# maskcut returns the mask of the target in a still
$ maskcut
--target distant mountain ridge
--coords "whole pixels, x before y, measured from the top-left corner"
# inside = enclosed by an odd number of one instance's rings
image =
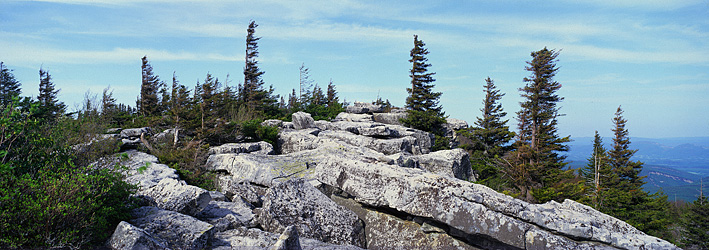
[[[644,162],[643,170],[640,175],[648,176],[643,180],[648,183],[643,186],[647,192],[656,192],[661,190],[668,195],[669,200],[678,199],[689,201],[695,200],[699,193],[702,178],[709,179],[709,137],[660,138],[641,138],[631,138],[631,149],[638,149],[633,159]],[[593,137],[578,137],[569,143],[570,150],[567,154],[567,159],[571,162],[570,167],[575,168],[584,167],[592,151]],[[603,138],[606,149],[610,148],[613,138]],[[704,185],[705,193],[709,191],[708,185]]]

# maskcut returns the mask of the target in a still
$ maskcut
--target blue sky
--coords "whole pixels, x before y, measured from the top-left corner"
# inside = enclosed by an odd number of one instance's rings
[[[409,84],[409,53],[415,33],[427,44],[431,72],[436,72],[436,91],[443,92],[441,103],[448,116],[473,122],[480,113],[485,78],[490,76],[505,95],[502,102],[512,124],[520,101],[518,90],[523,84],[525,62],[530,60],[530,52],[546,48],[561,50],[558,65],[560,69],[556,78],[563,86],[558,93],[566,98],[561,104],[560,135],[591,136],[596,129],[605,137],[611,134],[611,117],[620,104],[625,111],[631,137],[666,137],[709,136],[709,4],[709,0],[683,0],[475,1],[312,1],[268,0],[264,1],[100,0],[57,0],[35,1],[1,0],[0,5],[0,58],[23,84],[23,95],[37,96],[38,68],[49,70],[64,102],[72,109],[79,106],[86,92],[99,93],[109,84],[119,102],[134,105],[140,87],[140,58],[146,54],[161,80],[170,81],[174,71],[183,84],[192,87],[209,72],[224,82],[228,74],[232,87],[242,81],[246,28],[251,19],[260,24],[255,33],[260,37],[260,68],[265,71],[264,82],[275,87],[278,94],[285,95],[298,86],[298,69],[302,63],[311,70],[311,76],[321,87],[333,79],[341,97],[349,101],[373,101],[379,96],[403,107]]]

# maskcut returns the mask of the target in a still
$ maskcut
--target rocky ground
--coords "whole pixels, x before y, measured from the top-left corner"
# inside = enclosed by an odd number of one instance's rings
[[[398,122],[403,112],[382,113],[381,107],[356,104],[331,122],[314,120],[306,113],[293,114],[293,122],[270,120],[263,124],[281,127],[280,140],[276,148],[265,142],[229,144],[211,148],[206,167],[217,174],[219,191],[209,191],[187,184],[178,177],[175,170],[159,163],[155,156],[133,150],[102,159],[97,165],[119,164],[127,167],[127,181],[139,185],[137,195],[148,205],[134,210],[131,220],[120,223],[106,245],[114,249],[428,249],[679,249],[668,242],[645,234],[626,223],[571,200],[561,203],[529,204],[469,181],[474,180],[467,153],[460,149],[430,152],[432,138],[430,134],[401,126]],[[455,137],[454,130],[467,125],[458,120],[449,120],[450,137]],[[136,143],[136,136],[129,130],[124,134]]]

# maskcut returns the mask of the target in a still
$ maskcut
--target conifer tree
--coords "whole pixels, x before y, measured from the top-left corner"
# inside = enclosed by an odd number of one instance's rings
[[[563,86],[554,80],[558,68],[556,64],[559,52],[545,48],[531,53],[532,61],[527,62],[528,66],[524,68],[530,72],[530,76],[524,78],[525,86],[520,89],[523,100],[520,104],[522,109],[517,112],[518,130],[513,163],[517,166],[513,167],[522,178],[517,178],[516,184],[525,200],[543,202],[554,199],[561,200],[565,198],[572,198],[577,195],[575,183],[568,183],[574,177],[570,170],[564,170],[566,156],[560,153],[568,150],[566,143],[570,141],[570,137],[560,137],[557,133],[558,117],[561,116],[557,103],[561,102],[564,98],[555,93]]]
[[[259,69],[257,58],[259,53],[258,50],[258,42],[261,38],[255,36],[255,28],[259,26],[252,20],[247,29],[246,47],[246,51],[244,73],[244,81],[241,93],[244,103],[251,109],[255,109],[260,104],[259,102],[265,98],[265,92],[263,89],[263,82],[261,76],[265,73]]]
[[[482,116],[478,116],[474,127],[469,128],[460,132],[465,137],[469,140],[462,146],[470,152],[473,169],[478,174],[478,183],[484,184],[497,190],[502,188],[501,170],[498,166],[498,162],[496,158],[504,156],[511,148],[507,145],[514,136],[514,132],[511,132],[507,124],[508,120],[503,120],[507,113],[503,109],[500,101],[504,94],[499,91],[496,87],[493,80],[488,77],[484,86],[485,97],[483,101]]]
[[[190,108],[191,104],[190,92],[188,88],[180,83],[177,78],[175,72],[173,72],[172,85],[170,101],[170,106],[169,111],[174,120],[176,126],[180,127],[183,120],[187,118],[188,112]]]
[[[298,97],[297,97],[295,89],[292,89],[292,93],[289,95],[288,102],[288,107],[289,111],[294,112],[299,109],[299,104]]]
[[[38,114],[41,118],[50,119],[55,119],[64,114],[65,109],[66,107],[64,103],[59,101],[57,97],[59,90],[56,90],[50,74],[42,69],[40,69],[39,72],[40,79],[39,88],[39,93],[37,98],[39,106]]]
[[[407,126],[429,132],[440,133],[440,126],[446,122],[444,113],[439,103],[439,99],[442,94],[441,92],[433,92],[435,79],[433,78],[434,72],[427,72],[430,65],[426,56],[429,52],[425,47],[425,43],[421,40],[419,40],[417,35],[414,35],[414,46],[410,52],[412,67],[410,71],[411,83],[411,88],[406,88],[409,95],[406,100],[406,106],[408,115],[406,119],[402,119],[402,123]]]
[[[163,85],[158,76],[153,73],[153,68],[150,64],[146,55],[142,59],[141,71],[142,69],[142,79],[140,96],[139,96],[137,104],[138,106],[138,111],[141,116],[152,116],[159,115],[161,111],[160,106],[160,101],[158,95],[158,93]]]
[[[328,107],[330,107],[334,106],[339,103],[339,99],[337,96],[337,92],[334,84],[331,78],[327,88],[327,103]]]
[[[589,190],[587,196],[582,201],[589,204],[593,207],[598,210],[603,206],[603,198],[608,189],[610,184],[616,182],[616,176],[611,170],[606,150],[603,144],[602,138],[596,130],[594,137],[592,154],[588,159],[587,165],[580,170],[580,174],[584,180]]]
[[[20,82],[16,80],[11,70],[6,67],[3,62],[0,62],[0,107],[4,107],[11,103],[13,98],[18,97],[21,93],[21,86]]]
[[[304,66],[304,62],[299,69],[299,103],[305,107],[308,106],[313,94],[311,90],[313,87],[313,80],[310,79],[310,69]]]
[[[700,196],[690,205],[683,221],[683,225],[684,229],[682,243],[685,245],[686,249],[709,249],[709,199],[700,191]]]
[[[639,190],[645,183],[640,175],[643,163],[638,161],[631,161],[631,157],[638,151],[630,149],[630,142],[628,130],[625,128],[627,120],[622,116],[624,111],[619,105],[613,119],[614,128],[613,129],[614,135],[612,148],[608,153],[609,159],[613,169],[620,179],[621,184],[617,187],[626,192],[633,190]]]

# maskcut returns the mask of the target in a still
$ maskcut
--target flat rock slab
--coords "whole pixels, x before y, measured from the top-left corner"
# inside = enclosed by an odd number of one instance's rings
[[[208,223],[200,221],[192,217],[183,214],[154,207],[141,207],[136,209],[132,213],[133,218],[130,223],[142,229],[164,245],[172,249],[202,249],[207,247],[208,240],[213,236],[213,226]]]
[[[212,198],[207,190],[194,186],[186,184],[184,181],[180,181],[167,178],[162,180],[156,185],[148,189],[141,189],[135,194],[149,201],[160,208],[185,214],[193,216],[200,212],[204,208],[208,205]]]
[[[129,223],[124,221],[121,221],[108,241],[106,245],[112,249],[118,250],[159,249],[170,249],[165,245],[157,240],[144,230]]]
[[[235,202],[217,201],[212,201],[198,214],[195,217],[203,221],[208,222],[216,227],[218,231],[223,231],[243,226],[246,227],[254,227],[257,225],[254,219],[253,207],[241,200],[236,200]]]
[[[216,154],[239,153],[247,153],[261,155],[271,155],[276,154],[272,145],[263,141],[258,142],[244,143],[229,143],[225,144],[215,147],[210,147],[207,153],[211,155]]]
[[[268,190],[265,197],[263,206],[257,213],[259,222],[266,231],[282,233],[290,224],[296,227],[300,236],[314,239],[329,243],[342,245],[346,244],[365,247],[364,224],[355,213],[337,204],[303,179],[293,179],[275,186]]]
[[[281,234],[272,233],[253,228],[242,228],[244,227],[222,232],[216,232],[208,249],[217,250],[245,249],[264,250],[268,249],[277,243],[277,242]],[[302,249],[307,250],[358,250],[363,249],[358,247],[350,245],[336,245],[300,236],[299,239],[299,243]]]

